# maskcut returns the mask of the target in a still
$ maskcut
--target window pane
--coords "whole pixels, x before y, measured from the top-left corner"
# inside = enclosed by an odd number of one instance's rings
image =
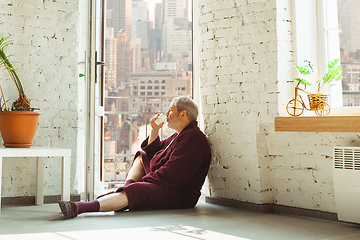
[[[131,165],[132,158],[151,129],[149,123],[151,117],[159,112],[166,112],[168,105],[177,94],[192,96],[192,32],[191,1],[171,0],[151,0],[145,1],[139,0],[135,1],[127,0],[107,0],[105,42],[106,42],[105,57],[106,64],[105,69],[105,132],[104,144],[105,154],[104,171],[106,175],[105,180],[115,187],[125,180],[125,173]],[[165,126],[161,131],[161,139],[170,136],[174,131]],[[174,86],[178,86],[181,92],[174,90]]]
[[[359,79],[360,68],[360,1],[356,0],[338,0],[337,3],[338,8],[340,41],[341,65],[343,69],[342,74],[343,102],[344,106],[359,106],[360,88],[360,77]]]

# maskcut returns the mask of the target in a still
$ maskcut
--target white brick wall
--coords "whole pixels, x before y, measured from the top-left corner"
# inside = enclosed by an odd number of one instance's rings
[[[19,72],[26,93],[33,107],[39,107],[42,113],[40,117],[38,130],[34,142],[34,146],[72,148],[71,193],[77,193],[82,187],[82,171],[81,167],[83,159],[81,143],[83,136],[83,118],[82,114],[84,94],[83,83],[78,78],[78,64],[80,51],[82,47],[79,38],[82,28],[79,24],[79,17],[80,13],[79,6],[82,0],[21,0],[17,1],[7,0],[2,0],[0,4],[0,16],[4,24],[0,25],[0,34],[10,34],[14,44],[8,47],[9,53],[13,55],[12,59]],[[2,193],[4,197],[35,195],[36,182],[35,177],[36,169],[35,159],[19,159],[5,160],[3,171],[3,186]],[[44,191],[45,195],[53,195],[60,194],[61,188],[61,168],[60,161],[49,158],[45,162],[45,186]],[[4,79],[4,71],[0,71],[0,79],[7,93],[6,98],[13,100],[17,97],[15,87],[9,78]]]
[[[277,95],[269,92],[276,92],[276,72],[270,72],[265,76],[260,70],[270,65],[276,65],[277,56],[276,52],[276,33],[274,25],[276,24],[276,8],[271,6],[271,1],[235,1],[235,5],[230,1],[203,2],[202,13],[200,20],[200,28],[202,32],[200,38],[201,51],[200,56],[202,62],[200,75],[204,117],[205,121],[205,131],[212,145],[213,159],[209,176],[210,192],[212,196],[255,202],[262,202],[262,196],[260,192],[261,178],[258,166],[258,155],[256,145],[256,134],[259,124],[264,120],[271,123],[274,112],[262,111],[277,103]]]
[[[279,1],[273,0],[230,0],[220,1],[200,0],[200,32],[200,83],[206,132],[212,147],[212,161],[209,177],[209,191],[211,196],[259,203],[271,202],[288,206],[293,206],[332,212],[336,212],[334,198],[332,174],[332,146],[336,145],[359,146],[359,137],[353,133],[275,133],[273,120],[283,109],[282,103],[291,97],[289,90],[293,86],[287,81],[292,78],[293,57],[291,11],[290,0]],[[81,113],[84,97],[82,80],[77,79],[78,70],[77,62],[82,61],[81,57],[84,34],[81,34],[82,18],[77,18],[84,0],[50,1],[35,0],[19,1],[3,0],[0,4],[0,17],[6,24],[0,26],[0,32],[11,33],[15,44],[11,49],[26,91],[34,106],[40,107],[42,112],[38,131],[34,144],[40,146],[71,147],[73,152],[71,180],[73,192],[82,187],[82,167],[83,119]],[[4,160],[2,196],[35,195],[35,165],[33,160],[16,159],[10,161]],[[60,182],[59,163],[52,159],[46,159],[46,194],[58,194]],[[3,80],[4,73],[0,71],[1,82],[9,93],[8,98],[17,95],[10,79]]]
[[[235,5],[231,0],[219,1],[202,0],[200,4],[201,11],[199,20],[201,32],[199,39],[200,43],[200,86],[205,124],[205,131],[212,146],[212,162],[208,178],[209,194],[214,197],[259,203],[272,203],[331,212],[336,212],[333,187],[332,171],[332,147],[336,145],[349,146],[358,146],[360,141],[356,133],[300,133],[288,132],[280,133],[274,131],[274,117],[284,112],[285,105],[293,95],[292,73],[293,69],[293,38],[291,1],[263,0],[256,1],[244,0],[235,0]]]

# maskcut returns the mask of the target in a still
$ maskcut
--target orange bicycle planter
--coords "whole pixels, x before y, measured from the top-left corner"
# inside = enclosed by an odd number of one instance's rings
[[[306,84],[303,90],[299,86],[300,82],[296,85],[295,90],[295,98],[289,101],[286,107],[287,112],[292,116],[299,116],[303,113],[305,109],[309,111],[315,111],[316,115],[321,116],[327,116],[330,112],[330,107],[328,103],[328,94],[312,94],[306,91],[305,92],[306,86]],[[299,93],[299,91],[301,91],[307,94],[309,102],[309,108],[306,106],[304,101]]]

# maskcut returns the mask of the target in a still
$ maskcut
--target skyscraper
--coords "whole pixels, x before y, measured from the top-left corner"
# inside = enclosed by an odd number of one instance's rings
[[[163,25],[169,18],[173,18],[177,26],[183,27],[181,22],[185,19],[188,21],[188,0],[162,0],[163,14],[162,13]],[[180,23],[179,25],[177,24]]]
[[[116,88],[116,83],[117,57],[117,45],[116,38],[114,38],[114,29],[112,28],[106,28],[105,31],[105,80],[106,88]]]
[[[134,71],[135,68],[134,63],[134,56],[135,52],[133,49],[133,45],[132,41],[129,41],[125,32],[118,32],[117,35],[117,67],[116,74],[117,72],[116,81],[117,85],[116,83],[117,88],[121,87],[122,88],[129,85],[130,84],[129,79],[129,73]]]
[[[171,52],[169,52],[169,44],[170,40],[174,34],[175,28],[176,30],[185,29],[189,29],[188,10],[188,0],[163,0],[162,3],[163,10],[162,15],[162,21],[163,21],[162,25],[163,29],[162,36],[162,49],[164,54],[165,61],[171,61],[172,57],[173,57]]]
[[[343,48],[347,52],[355,52],[360,49],[360,13],[359,15],[360,9],[360,0],[338,0],[338,11],[339,23],[342,34],[341,37],[341,44],[340,48]]]
[[[155,63],[156,62],[160,61],[161,55],[161,51],[162,39],[161,34],[162,30],[158,28],[154,28],[156,29],[149,29],[149,43],[150,47],[149,56],[150,63],[151,65]]]
[[[154,28],[157,29],[161,29],[162,27],[162,13],[161,15],[162,8],[162,4],[160,3],[156,3],[155,8],[155,18],[154,20],[155,24]]]
[[[135,69],[134,67],[134,72],[140,72],[141,66],[141,39],[139,38],[133,38],[132,40],[133,44],[134,58],[134,63]]]
[[[113,1],[112,5],[113,9],[112,14],[112,22],[114,30],[114,34],[116,37],[118,32],[126,32],[126,36],[131,37],[132,27],[131,21],[132,17],[132,4],[131,0],[115,0],[117,1]]]
[[[148,11],[149,11],[147,2],[140,0],[133,0],[132,5],[132,33],[131,38],[141,38],[142,44],[142,48],[147,47],[146,41],[147,35],[147,31]],[[144,34],[144,30],[145,28],[145,32]]]

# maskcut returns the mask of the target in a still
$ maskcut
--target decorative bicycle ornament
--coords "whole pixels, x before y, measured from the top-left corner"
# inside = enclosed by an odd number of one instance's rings
[[[320,79],[316,80],[315,85],[318,94],[312,94],[306,91],[305,90],[307,85],[313,85],[305,79],[299,77],[294,79],[299,82],[298,83],[295,88],[295,98],[289,101],[286,107],[287,112],[292,116],[299,116],[303,113],[304,109],[311,111],[315,111],[316,115],[321,116],[327,116],[330,112],[330,107],[328,103],[328,94],[319,93],[325,87],[329,87],[334,86],[333,82],[341,80],[341,73],[342,69],[340,65],[340,59],[338,58],[331,62],[327,66],[327,73]],[[304,60],[304,66],[295,66],[299,73],[304,76],[310,75],[311,73],[315,72],[313,66],[309,60]],[[304,101],[299,93],[299,90],[307,94],[309,102],[309,108],[306,106]],[[300,83],[304,85],[304,90],[299,87]]]
[[[299,116],[303,113],[305,109],[309,111],[315,111],[316,115],[321,116],[327,116],[330,112],[330,107],[328,103],[328,94],[312,94],[306,91],[305,92],[306,86],[306,84],[303,90],[299,86],[301,82],[298,82],[298,83],[295,88],[295,98],[289,101],[286,107],[287,112],[292,116]],[[309,108],[306,106],[304,101],[299,93],[299,91],[301,91],[307,94],[309,102]]]

